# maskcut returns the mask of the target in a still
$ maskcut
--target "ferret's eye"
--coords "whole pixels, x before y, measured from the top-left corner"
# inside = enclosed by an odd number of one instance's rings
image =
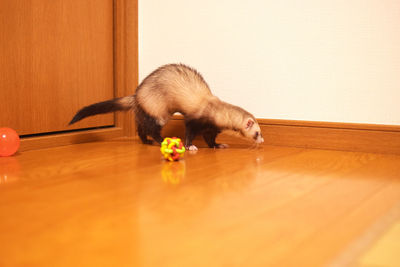
[[[259,134],[258,130],[257,133],[256,131],[253,138],[256,140],[258,138]]]

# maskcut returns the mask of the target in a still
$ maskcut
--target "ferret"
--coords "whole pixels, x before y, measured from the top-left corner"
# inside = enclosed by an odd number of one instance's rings
[[[197,70],[183,64],[169,64],[160,67],[147,76],[138,86],[134,95],[118,98],[97,103],[84,107],[78,111],[69,124],[72,124],[90,116],[112,112],[134,110],[138,134],[144,145],[153,143],[146,138],[149,136],[158,143],[162,143],[161,129],[171,118],[174,113],[178,112],[184,116],[185,128],[185,147],[189,150],[198,150],[192,143],[193,139],[201,133],[209,148],[224,148],[228,145],[216,144],[216,137],[221,131],[232,130],[258,144],[264,142],[260,128],[254,116],[242,108],[222,101],[211,93],[210,89],[203,77]]]

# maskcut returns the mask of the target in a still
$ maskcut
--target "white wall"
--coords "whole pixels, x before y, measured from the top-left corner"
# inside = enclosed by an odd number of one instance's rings
[[[259,118],[390,124],[400,125],[400,0],[336,0],[331,1],[315,0],[247,0],[139,0],[139,72],[141,80],[154,69],[163,64],[181,61],[198,69],[208,82],[214,94],[224,100],[243,107]]]

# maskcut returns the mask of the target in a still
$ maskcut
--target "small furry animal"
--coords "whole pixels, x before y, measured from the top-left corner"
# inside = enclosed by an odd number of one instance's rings
[[[200,73],[194,69],[182,64],[169,64],[160,67],[146,77],[138,87],[134,95],[114,99],[89,105],[79,110],[70,123],[70,125],[89,116],[117,111],[134,110],[138,134],[142,142],[146,144],[153,143],[146,138],[149,136],[158,143],[162,143],[161,130],[176,111],[184,116],[186,130],[185,137],[185,145],[188,150],[198,150],[192,143],[196,135],[202,134],[209,147],[220,148],[228,147],[223,144],[217,144],[215,139],[222,130],[233,130],[252,140],[257,144],[264,142],[260,128],[253,115],[241,108],[222,101],[211,93],[209,87]]]

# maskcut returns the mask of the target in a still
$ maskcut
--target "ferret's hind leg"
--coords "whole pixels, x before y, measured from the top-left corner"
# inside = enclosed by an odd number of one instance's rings
[[[147,139],[147,135],[145,129],[143,125],[138,124],[137,128],[138,132],[138,134],[143,144],[150,144],[154,143],[152,141]]]
[[[163,139],[161,136],[161,131],[162,127],[159,124],[155,123],[151,125],[150,124],[148,128],[149,134],[153,139],[155,141],[160,144],[162,143]]]
[[[162,126],[157,122],[156,118],[153,117],[146,113],[140,106],[141,105],[137,105],[136,108],[135,112],[136,122],[138,126],[138,134],[141,140],[144,144],[150,144],[154,143],[152,141],[147,139],[147,135],[153,138],[153,140],[160,144],[164,140],[161,136],[161,132]]]

